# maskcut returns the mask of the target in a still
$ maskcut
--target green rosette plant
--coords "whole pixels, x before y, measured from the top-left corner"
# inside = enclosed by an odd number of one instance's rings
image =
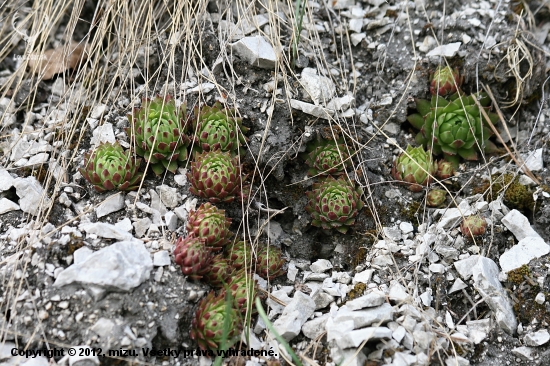
[[[227,286],[227,291],[231,291],[234,301],[236,309],[238,310],[243,314],[253,311],[252,303],[254,303],[256,295],[256,280],[254,280],[252,275],[248,273],[243,269],[241,269],[234,274],[230,282]]]
[[[475,94],[467,97],[455,92],[448,101],[440,96],[433,96],[431,102],[426,100],[416,100],[417,109],[419,113],[410,115],[407,120],[415,127],[420,130],[416,137],[416,142],[427,147],[436,155],[443,154],[445,159],[457,166],[461,157],[467,160],[478,160],[478,150],[489,152],[497,149],[488,139],[492,134],[491,130],[484,125],[481,113],[475,102],[476,98],[482,107],[488,106],[489,98],[482,94]],[[493,124],[497,122],[498,116],[493,113],[487,113]]]
[[[208,271],[213,258],[211,250],[205,245],[204,240],[189,234],[185,239],[181,237],[176,241],[174,253],[175,261],[181,268],[183,274],[188,276],[193,280],[200,280]]]
[[[433,189],[428,192],[426,199],[426,202],[429,207],[437,207],[441,206],[445,201],[446,199],[446,191],[441,189]]]
[[[453,176],[454,176],[455,171],[454,167],[452,163],[445,160],[441,160],[437,163],[437,167],[436,176],[440,179],[447,179]]]
[[[430,94],[435,95],[445,96],[451,94],[456,93],[458,89],[462,85],[463,79],[459,73],[458,69],[454,68],[454,69],[447,66],[438,66],[438,67],[431,77],[430,88]]]
[[[220,249],[229,242],[229,238],[234,234],[229,229],[231,223],[231,219],[225,216],[225,211],[217,208],[209,203],[205,203],[196,210],[189,213],[188,220],[186,224],[186,229],[189,234],[192,234],[196,237],[204,239],[205,245],[215,250],[219,250]]]
[[[263,278],[271,280],[284,274],[285,272],[283,269],[285,262],[282,251],[278,248],[273,246],[263,246],[256,252],[256,273]]]
[[[105,143],[101,144],[96,148],[86,153],[84,157],[84,167],[79,170],[82,176],[91,183],[96,191],[101,192],[117,189],[120,190],[132,190],[137,189],[143,175],[137,172],[142,160],[133,158],[129,150],[125,152],[118,142],[113,143]]]
[[[235,269],[229,259],[225,258],[220,253],[213,258],[208,270],[202,278],[211,286],[215,288],[219,288],[230,281],[233,276]]]
[[[404,153],[401,153],[396,159],[393,164],[392,173],[393,178],[406,184],[411,191],[418,192],[422,190],[422,188],[430,184],[432,179],[433,174],[435,174],[437,167],[433,161],[431,155],[421,146],[412,148],[414,147],[408,145]]]
[[[348,231],[349,227],[355,222],[355,218],[364,205],[361,199],[362,190],[356,187],[342,176],[338,180],[329,175],[322,182],[313,184],[313,190],[306,193],[309,201],[305,209],[312,215],[312,225],[325,229],[329,229],[333,228],[344,234]]]
[[[247,178],[241,175],[241,167],[238,156],[232,157],[230,153],[218,150],[214,151],[206,152],[197,155],[195,161],[191,163],[191,171],[186,175],[191,184],[190,191],[193,194],[206,199],[213,203],[225,202],[228,203],[233,201],[237,195],[245,198],[247,187],[242,187],[242,181]]]
[[[460,226],[461,231],[464,236],[471,238],[474,236],[479,236],[485,234],[487,225],[487,221],[484,218],[477,215],[473,215],[465,218],[462,222]]]
[[[325,140],[314,144],[311,152],[309,152],[306,162],[310,168],[308,171],[308,176],[325,175],[340,175],[345,173],[345,167],[350,164],[348,149],[343,141]]]
[[[247,242],[243,241],[235,241],[228,251],[228,257],[233,267],[237,270],[244,268],[246,261],[251,262],[252,250],[251,246]]]
[[[224,329],[225,327],[226,337],[225,347],[231,347],[239,340],[242,329],[242,321],[239,313],[231,304],[226,301],[226,292],[221,292],[217,297],[212,290],[207,296],[200,301],[191,326],[190,337],[198,343],[199,347],[203,350],[211,350],[215,352],[223,346],[222,341],[224,337]]]
[[[198,152],[217,150],[228,151],[235,155],[239,149],[240,146],[246,142],[244,134],[250,130],[242,125],[242,118],[236,117],[234,109],[225,109],[218,101],[212,106],[195,107],[194,112],[193,126],[195,133],[194,149]]]
[[[188,129],[188,119],[185,103],[178,109],[174,100],[169,95],[164,98],[157,97],[153,100],[143,99],[141,108],[134,110],[133,114],[128,115],[130,126],[126,131],[131,139],[137,154],[143,157],[151,166],[156,175],[161,175],[166,169],[175,174],[179,163],[187,160],[190,140],[186,134]]]

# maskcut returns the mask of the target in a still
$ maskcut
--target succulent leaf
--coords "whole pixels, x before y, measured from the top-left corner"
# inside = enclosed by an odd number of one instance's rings
[[[404,153],[400,154],[394,162],[392,170],[392,175],[396,180],[407,183],[408,189],[414,192],[418,192],[431,183],[432,177],[435,174],[437,167],[428,151],[427,153],[422,146],[414,147],[408,145]]]
[[[209,285],[215,288],[219,288],[230,281],[233,276],[235,269],[229,259],[222,257],[220,253],[214,257],[208,270],[203,277]]]
[[[235,110],[223,108],[218,101],[211,107],[209,106],[195,107],[195,117],[193,120],[194,137],[195,143],[194,148],[196,152],[210,151],[217,150],[228,151],[235,155],[241,145],[245,143],[246,139],[244,135],[249,129],[242,125],[242,119],[235,116]]]
[[[209,199],[211,203],[228,202],[232,202],[236,196],[245,197],[249,187],[242,186],[242,182],[247,176],[241,177],[241,167],[238,156],[234,157],[228,152],[217,151],[205,152],[196,156],[195,161],[191,163],[191,170],[187,175],[188,179],[191,183],[190,192],[200,197]]]
[[[237,270],[247,267],[245,266],[246,262],[251,263],[252,249],[248,243],[244,241],[235,241],[231,247],[228,251],[228,257],[233,267]]]
[[[253,306],[256,295],[256,280],[254,280],[252,276],[243,269],[236,272],[228,285],[228,291],[231,291],[236,309],[240,311],[242,314],[254,312],[254,308]]]
[[[437,169],[436,174],[437,178],[442,179],[447,179],[453,176],[454,176],[455,171],[454,167],[452,163],[445,160],[440,160],[437,164]]]
[[[206,246],[216,250],[220,249],[229,242],[229,238],[234,234],[229,229],[231,223],[231,219],[225,217],[225,211],[217,208],[209,203],[205,203],[196,210],[189,213],[186,229],[188,233],[204,240]]]
[[[446,197],[446,191],[441,189],[433,189],[428,192],[426,199],[427,205],[430,207],[438,207],[442,205],[445,201]]]
[[[93,185],[96,191],[101,192],[108,190],[133,190],[138,188],[142,175],[137,171],[142,160],[133,158],[130,151],[125,152],[118,142],[113,143],[103,143],[93,150],[85,153],[84,160],[84,167],[79,170],[83,177]]]
[[[177,108],[174,101],[169,95],[164,98],[158,97],[152,100],[143,99],[141,108],[134,110],[133,114],[127,115],[131,126],[126,130],[138,154],[148,161],[156,175],[160,175],[166,170],[175,173],[179,163],[187,160],[188,156],[187,149],[191,139],[186,135],[188,128],[188,119],[185,104]]]
[[[231,303],[227,307],[226,292],[222,291],[217,297],[213,291],[200,301],[200,302],[191,326],[190,338],[196,341],[202,350],[211,350],[215,351],[220,349],[222,340],[224,335],[224,325],[229,317],[229,327],[227,327],[227,340],[225,346],[230,347],[239,340],[242,329],[242,323],[240,315]]]
[[[193,280],[200,280],[208,271],[213,258],[210,248],[206,247],[204,240],[196,237],[192,235],[188,235],[185,239],[181,237],[176,241],[174,253],[175,261],[181,268],[184,275],[188,275]]]
[[[310,168],[308,172],[308,176],[325,175],[340,175],[345,173],[344,167],[350,164],[348,148],[342,141],[327,140],[323,140],[313,144],[307,157],[306,162]]]
[[[283,267],[285,263],[285,259],[283,257],[281,249],[273,246],[263,246],[257,251],[256,256],[256,273],[263,278],[271,280],[284,274]]]
[[[464,236],[471,238],[474,236],[479,236],[485,234],[487,223],[484,218],[477,215],[473,215],[465,218],[462,222],[460,226],[461,231]]]
[[[328,229],[333,228],[340,232],[345,234],[351,225],[355,222],[355,218],[364,205],[361,199],[362,190],[359,188],[355,188],[354,184],[345,179],[343,176],[338,179],[329,176],[321,182],[313,184],[313,190],[306,193],[309,201],[305,209],[312,215],[312,225]]]
[[[456,93],[458,89],[462,84],[463,79],[460,75],[457,68],[453,69],[447,66],[443,67],[439,66],[436,70],[431,79],[430,86],[430,91],[432,95],[436,95],[445,96],[451,94]]]

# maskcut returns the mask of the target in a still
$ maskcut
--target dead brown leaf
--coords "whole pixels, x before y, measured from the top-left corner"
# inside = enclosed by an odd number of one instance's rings
[[[33,53],[30,55],[28,64],[32,72],[36,74],[41,75],[43,80],[47,80],[52,79],[54,75],[64,72],[77,66],[87,58],[87,53],[84,44],[72,41],[69,45],[65,45],[54,49],[47,50],[43,53]]]

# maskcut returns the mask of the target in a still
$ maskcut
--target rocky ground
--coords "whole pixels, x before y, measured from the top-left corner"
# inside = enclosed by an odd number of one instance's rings
[[[550,365],[550,259],[549,118],[547,99],[548,8],[532,3],[534,25],[530,32],[514,1],[412,2],[338,0],[309,2],[294,74],[281,71],[282,53],[290,53],[289,7],[279,2],[279,11],[268,11],[258,3],[252,25],[240,23],[213,0],[201,20],[201,72],[177,71],[166,84],[145,85],[139,75],[150,68],[171,75],[158,56],[169,41],[164,34],[141,49],[132,69],[125,72],[139,87],[131,90],[123,79],[107,99],[89,105],[80,117],[75,112],[93,93],[87,85],[71,85],[68,77],[42,81],[36,91],[8,87],[19,65],[15,58],[0,61],[0,84],[12,91],[0,99],[1,127],[0,216],[0,365],[46,365],[50,363],[77,365],[136,363],[140,364],[209,365],[213,359],[198,355],[188,332],[198,302],[211,288],[185,278],[172,256],[175,239],[184,234],[188,213],[205,201],[190,194],[185,165],[160,177],[148,172],[139,192],[96,193],[78,172],[85,152],[101,143],[118,141],[129,148],[127,115],[147,95],[173,93],[179,103],[228,102],[236,108],[250,130],[243,161],[255,192],[248,202],[219,205],[231,216],[237,237],[263,241],[282,248],[287,258],[286,275],[268,283],[258,276],[258,285],[272,295],[264,302],[274,326],[297,353],[320,365]],[[465,75],[464,91],[472,92],[485,83],[503,105],[512,101],[520,88],[519,109],[504,109],[511,137],[539,184],[527,176],[503,152],[461,165],[456,175],[442,183],[453,194],[439,210],[425,207],[425,192],[413,193],[390,178],[391,162],[407,144],[414,144],[415,131],[405,118],[415,110],[414,98],[429,98],[429,75],[444,57]],[[317,178],[307,178],[303,152],[312,140],[342,136],[356,154],[347,175],[363,188],[365,205],[353,229],[344,234],[313,227],[304,208],[307,203],[306,193]],[[249,339],[243,338],[242,349],[273,349],[282,363],[286,353],[260,319],[253,318]],[[463,217],[479,214],[489,222],[486,234],[469,240],[458,229]],[[29,359],[11,355],[14,347],[30,349],[76,349],[78,354]],[[509,59],[527,48],[532,68],[524,60],[517,69],[520,76],[530,72],[519,89]],[[231,364],[252,366],[272,361],[262,357],[226,358]],[[275,215],[258,209],[258,203],[284,212]],[[505,178],[502,192],[487,182]],[[74,139],[68,142],[57,139],[71,129]],[[187,55],[180,51],[174,64],[180,64]],[[164,351],[155,355],[145,354],[144,349]],[[274,18],[284,26],[274,28]]]

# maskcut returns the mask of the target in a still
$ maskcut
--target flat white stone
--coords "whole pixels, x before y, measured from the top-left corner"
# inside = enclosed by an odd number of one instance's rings
[[[463,217],[469,216],[473,213],[469,204],[465,199],[459,204],[458,208],[441,209],[435,210],[435,214],[442,214],[442,216],[437,224],[437,229],[451,229],[457,225],[461,222]]]
[[[125,208],[124,195],[119,192],[111,195],[106,198],[101,204],[97,206],[95,210],[97,218],[100,218]]]
[[[314,319],[304,323],[302,327],[302,333],[310,339],[315,339],[321,334],[325,331],[325,327],[328,320],[330,316],[328,313]]]
[[[355,299],[346,302],[346,306],[351,310],[358,310],[366,308],[376,307],[381,305],[385,303],[386,298],[384,293],[377,291],[374,291]]]
[[[59,274],[53,286],[59,287],[72,284],[80,284],[86,288],[91,285],[109,291],[128,291],[138,286],[145,281],[149,279],[153,264],[149,253],[143,243],[134,241],[125,241],[115,243],[96,252],[88,256],[84,261],[71,265]]]
[[[245,37],[234,43],[229,45],[232,51],[238,55],[244,60],[251,64],[251,65],[266,69],[274,69],[277,61],[277,56],[273,47],[263,36],[252,36],[250,37]]]
[[[371,281],[374,270],[372,269],[368,269],[361,272],[355,274],[353,280],[353,284],[358,283],[362,283],[367,284]]]
[[[20,208],[25,212],[33,215],[37,215],[41,207],[49,207],[51,200],[46,195],[42,186],[34,177],[30,176],[25,178],[18,178],[14,180],[14,185],[16,189],[16,192],[20,199],[19,204]]]
[[[130,219],[126,217],[122,220],[114,224],[115,226],[116,227],[122,230],[129,232],[131,232],[133,228],[132,223]]]
[[[479,256],[478,255],[474,255],[467,258],[454,262],[454,265],[456,269],[464,280],[468,280],[472,275],[472,271],[473,267],[477,262],[479,258]]]
[[[0,169],[0,192],[8,190],[13,186],[15,179],[10,175],[8,171],[4,169]]]
[[[102,104],[94,106],[90,114],[90,118],[96,119],[100,119],[103,115],[108,109],[108,106],[104,104]]]
[[[178,195],[177,188],[166,186],[168,185],[162,185],[157,187],[157,191],[161,201],[166,207],[173,208],[177,207],[179,204],[179,199]]]
[[[414,231],[414,227],[411,223],[407,222],[401,222],[399,225],[399,227],[403,234],[406,234],[410,233]]]
[[[167,266],[171,264],[170,256],[169,255],[168,251],[164,250],[162,250],[155,253],[154,252],[153,259],[153,265],[158,267],[159,266]]]
[[[474,282],[474,287],[480,295],[484,297],[487,304],[495,314],[497,325],[509,334],[513,334],[517,327],[517,321],[513,311],[511,302],[506,291],[503,288],[498,278],[499,270],[497,264],[489,258],[480,256],[472,269],[472,275]]]
[[[315,310],[316,305],[313,299],[309,296],[299,291],[296,291],[292,300],[290,303],[288,303],[280,317],[273,323],[273,326],[278,333],[288,342],[297,336],[300,332],[303,325],[311,316]]]
[[[93,132],[93,136],[91,140],[91,144],[96,147],[102,143],[115,143],[116,139],[114,133],[113,126],[110,122],[106,122],[102,125],[97,127]]]
[[[457,278],[451,287],[448,292],[450,294],[459,291],[468,287],[460,278]]]
[[[133,238],[132,234],[125,230],[117,227],[111,224],[100,222],[96,222],[94,223],[83,223],[79,225],[79,230],[87,232],[89,234],[94,234],[99,237],[112,239],[123,240],[132,240]]]
[[[543,153],[543,149],[541,148],[534,151],[524,154],[521,155],[525,163],[525,165],[529,170],[533,172],[536,171],[541,171],[544,167],[543,156],[542,158]]]
[[[11,211],[19,210],[21,208],[16,203],[6,198],[1,198],[0,201],[0,215]]]
[[[457,356],[450,357],[445,360],[445,365],[448,366],[469,366],[470,364],[469,360],[457,355]]]
[[[461,44],[461,42],[454,42],[456,43],[451,43],[444,45],[438,46],[426,54],[430,57],[433,56],[453,57],[456,55],[460,48]]]
[[[370,340],[391,339],[392,333],[390,329],[386,327],[379,326],[377,327],[369,327],[361,329],[351,331],[346,333],[341,337],[336,339],[336,342],[339,347],[343,349],[352,348],[357,348],[362,342],[366,340]]]
[[[393,319],[393,308],[390,304],[386,303],[381,306],[355,311],[348,309],[346,305],[341,307],[335,317],[334,321],[337,322],[353,321],[355,330],[367,326],[372,325],[385,324]]]
[[[522,346],[520,347],[516,347],[511,350],[512,354],[513,354],[522,358],[526,360],[533,360],[533,349],[529,347]]]
[[[524,341],[527,346],[531,346],[536,347],[541,346],[547,343],[550,339],[550,334],[547,329],[543,329],[533,333],[529,333],[524,337]]]
[[[404,286],[396,280],[392,280],[389,289],[389,299],[395,302],[402,302],[410,300],[411,298]]]
[[[301,74],[301,78],[300,82],[315,104],[321,104],[326,105],[333,97],[336,91],[336,88],[333,82],[330,78],[317,74],[317,69],[311,68],[304,68]]]
[[[290,103],[292,108],[299,110],[307,114],[309,114],[319,118],[328,119],[335,114],[333,110],[323,108],[323,107],[297,100],[291,98]]]
[[[541,237],[527,237],[522,239],[515,245],[500,256],[499,262],[503,272],[508,272],[529,263],[533,259],[542,257],[550,252],[550,247]]]
[[[333,267],[332,263],[328,260],[324,259],[320,259],[311,264],[310,268],[312,272],[319,273],[323,273],[333,268]]]
[[[500,220],[514,235],[518,241],[519,241],[527,237],[541,237],[532,227],[527,217],[517,210],[513,209]]]

